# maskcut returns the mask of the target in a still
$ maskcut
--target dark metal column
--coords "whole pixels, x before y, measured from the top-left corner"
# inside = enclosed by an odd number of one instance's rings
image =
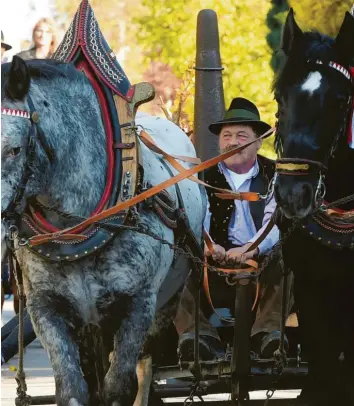
[[[208,127],[211,123],[222,119],[225,111],[225,106],[222,79],[222,71],[219,44],[219,37],[217,16],[214,10],[207,9],[199,11],[197,22],[196,63],[195,69],[196,73],[194,117],[194,140],[198,156],[203,160],[216,156],[218,153],[218,137],[209,131]]]
[[[250,354],[250,337],[253,319],[252,315],[252,311],[254,284],[249,280],[241,280],[236,284],[235,307],[235,314],[233,348],[231,364],[231,399],[237,406],[245,404],[242,402],[248,396],[249,379],[249,375],[251,371]]]

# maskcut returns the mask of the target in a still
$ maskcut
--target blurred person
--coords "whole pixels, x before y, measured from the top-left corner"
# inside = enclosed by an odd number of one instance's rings
[[[56,50],[57,44],[57,38],[55,22],[49,18],[41,18],[35,25],[33,29],[32,35],[32,39],[34,46],[27,50],[21,52],[16,55],[20,57],[25,60],[34,59],[43,59],[50,58]]]
[[[1,29],[1,63],[2,63],[6,62],[5,57],[5,52],[13,48],[12,47],[12,46],[6,43],[4,37],[3,31]]]

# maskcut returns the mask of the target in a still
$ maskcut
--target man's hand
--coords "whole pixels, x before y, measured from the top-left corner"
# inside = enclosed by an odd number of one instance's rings
[[[245,262],[246,260],[255,258],[259,253],[259,251],[258,247],[248,252],[245,252],[251,244],[252,243],[248,243],[241,247],[233,248],[227,251],[226,254],[225,261],[230,264],[237,264]]]
[[[211,253],[205,246],[205,253],[208,257],[212,256],[213,260],[219,262],[223,262],[225,259],[226,252],[224,248],[222,246],[215,244],[213,244],[213,253]]]

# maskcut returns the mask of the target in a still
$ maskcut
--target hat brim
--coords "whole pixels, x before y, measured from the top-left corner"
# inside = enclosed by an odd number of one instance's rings
[[[13,48],[11,47],[13,46],[9,46],[11,45],[4,43],[6,42],[1,42],[1,46],[6,49],[4,50],[7,51]]]
[[[211,132],[216,135],[219,135],[223,126],[227,125],[236,124],[248,124],[252,125],[252,127],[256,128],[260,135],[264,134],[267,131],[272,127],[268,124],[262,121],[243,118],[228,118],[230,119],[225,119],[212,124],[208,127]],[[266,138],[271,135],[271,133],[265,137]]]

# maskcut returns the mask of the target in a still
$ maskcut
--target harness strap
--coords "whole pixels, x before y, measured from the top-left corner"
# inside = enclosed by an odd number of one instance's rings
[[[257,271],[258,267],[258,265],[256,261],[251,259],[248,259],[243,263],[249,266],[248,268],[233,269],[229,269],[217,268],[219,270],[224,273],[228,274],[231,273],[248,271],[251,272]],[[210,252],[213,253],[214,249],[212,240],[209,234],[205,229],[204,232],[204,240],[207,247]],[[248,249],[244,252],[249,252],[250,250]]]
[[[18,367],[17,372],[15,377],[17,384],[17,397],[15,400],[16,405],[27,406],[31,404],[31,397],[27,394],[27,390],[26,377],[24,369],[24,348],[23,341],[24,343],[23,329],[24,317],[23,313],[24,309],[24,289],[23,284],[22,271],[15,255],[14,254],[14,240],[12,240],[7,242],[10,244],[9,249],[9,263],[10,271],[15,277],[16,282],[18,290],[19,302],[18,348],[19,359],[18,360]]]
[[[235,319],[231,318],[226,318],[220,315],[217,311],[213,304],[210,291],[209,284],[208,271],[207,262],[205,262],[203,269],[203,285],[206,296],[210,306],[213,311],[219,319],[227,323],[233,323]],[[260,290],[260,285],[258,281],[257,280],[256,286],[256,290],[255,299],[252,307],[252,311],[254,310],[257,304],[259,296]]]
[[[235,319],[231,318],[227,318],[223,317],[218,313],[213,304],[210,291],[209,284],[208,272],[207,259],[205,255],[203,274],[203,285],[206,296],[209,303],[213,311],[217,316],[221,320],[228,323],[233,323]],[[258,264],[255,260],[249,259],[242,264],[248,265],[248,268],[235,268],[231,269],[223,268],[216,268],[217,272],[221,272],[227,275],[235,273],[241,273],[246,271],[251,272],[256,272],[258,269]],[[214,250],[212,240],[208,232],[204,229],[204,240],[207,247],[212,254]],[[254,310],[257,304],[259,295],[259,283],[257,280],[255,300],[252,307],[252,311]],[[248,252],[248,250],[244,252]]]
[[[265,239],[272,229],[274,227],[275,223],[276,209],[275,211],[271,217],[266,227],[261,234],[248,248],[245,252],[249,252],[258,247],[263,240]]]
[[[161,183],[152,187],[141,194],[136,196],[117,205],[107,209],[87,219],[78,225],[58,232],[55,236],[51,233],[35,236],[29,239],[29,245],[33,247],[34,246],[51,241],[55,239],[60,240],[62,236],[69,233],[73,233],[77,230],[90,225],[98,221],[102,221],[114,215],[135,205],[165,189],[181,181],[190,177],[195,174],[207,169],[243,150],[257,141],[266,137],[275,130],[272,128],[258,138],[239,147],[235,147],[224,153],[199,164],[192,168],[186,169],[181,165],[183,171]]]
[[[37,138],[42,148],[45,152],[51,164],[53,164],[53,163],[55,159],[55,154],[53,150],[50,146],[44,135],[43,131],[40,126],[39,123],[40,123],[40,119],[33,102],[30,96],[28,94],[27,98],[28,106],[29,104],[30,113],[31,129],[33,138]]]
[[[215,196],[221,199],[226,200],[231,200],[235,199],[243,201],[243,200],[256,202],[254,201],[259,201],[259,194],[254,192],[233,192],[234,193],[228,192],[223,192],[221,193],[215,193]],[[212,187],[208,185],[209,188],[218,189],[213,187]],[[238,196],[236,198],[235,195],[237,193]]]
[[[200,164],[201,162],[199,158],[189,157],[185,156],[173,155],[167,153],[156,145],[154,141],[149,134],[144,131],[141,131],[140,136],[141,139],[146,146],[153,151],[162,155],[174,168],[180,172],[187,170],[180,163],[175,160],[178,159],[185,162],[189,162],[195,164]],[[220,191],[233,197],[233,199],[255,201],[259,200],[259,196],[257,193],[249,192],[234,192],[226,189],[214,187],[194,176],[192,176],[188,179],[209,188]]]

